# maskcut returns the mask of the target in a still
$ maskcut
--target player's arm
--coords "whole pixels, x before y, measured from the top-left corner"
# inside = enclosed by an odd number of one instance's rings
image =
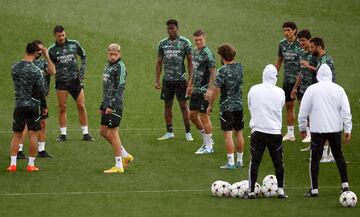
[[[155,87],[156,89],[160,89],[161,87],[160,82],[160,78],[163,62],[163,56],[158,56],[156,66],[155,81]]]
[[[80,56],[81,60],[80,71],[80,75],[79,75],[81,80],[85,79],[84,78],[84,77],[86,70],[86,55],[85,51],[78,42],[77,46],[78,44],[77,54]]]
[[[187,59],[188,73],[188,77],[187,86],[186,95],[189,96],[192,94],[193,78],[193,70],[192,57],[191,53],[186,55]]]
[[[214,87],[212,91],[212,93],[209,103],[208,107],[206,111],[206,112],[209,116],[212,111],[212,108],[214,103],[220,92],[220,88],[218,87]]]
[[[44,81],[43,80],[44,78],[40,70],[40,68],[36,73],[36,80],[33,92],[35,96],[35,98],[39,99],[41,103],[41,108],[43,111],[47,109],[46,93],[44,85]]]
[[[283,62],[284,59],[281,48],[281,45],[279,44],[278,52],[278,56],[277,60],[275,64],[275,66],[277,70],[277,72],[279,72],[281,68],[281,66]]]
[[[308,61],[302,60],[300,60],[300,64],[307,68],[308,69],[312,72],[316,72],[317,70],[317,68],[311,65]]]
[[[115,76],[119,73],[111,73],[105,84],[104,96],[102,106],[103,109],[105,109],[105,114],[111,114],[113,109],[113,105],[112,103],[115,96],[116,86],[115,82],[118,80],[115,78],[119,76]]]
[[[47,68],[45,69],[47,73],[51,75],[55,75],[56,73],[55,65],[54,64],[51,59],[49,55],[48,49],[45,47],[43,47],[42,52],[47,62]]]
[[[344,142],[347,143],[349,142],[351,138],[352,122],[352,116],[351,114],[349,101],[347,96],[344,90],[342,90],[341,105],[341,116],[344,126]]]
[[[311,109],[312,91],[308,88],[305,92],[301,102],[298,117],[298,121],[300,133],[302,138],[305,138],[306,136],[306,127],[308,123],[308,119],[307,121]]]
[[[213,68],[209,68],[210,76],[210,78],[208,88],[206,93],[205,94],[205,99],[206,101],[210,101],[211,99],[212,91],[214,88],[215,87],[214,84],[216,76],[216,71],[215,67]]]
[[[297,95],[298,89],[301,83],[302,78],[301,73],[299,73],[296,80],[295,84],[291,92],[291,98],[294,99],[295,99],[296,95]]]

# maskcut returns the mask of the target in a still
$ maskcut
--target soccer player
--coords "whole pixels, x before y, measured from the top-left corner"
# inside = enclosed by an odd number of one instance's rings
[[[193,71],[192,86],[187,89],[188,93],[187,94],[189,97],[191,94],[190,105],[190,117],[191,121],[195,124],[201,135],[203,140],[203,144],[194,154],[209,154],[214,152],[213,146],[212,131],[212,126],[211,122],[210,117],[206,112],[209,103],[208,100],[210,98],[215,78],[215,59],[211,51],[205,44],[206,41],[205,34],[202,30],[198,30],[193,33],[196,48],[192,51]]]
[[[275,66],[278,72],[280,69],[283,62],[284,64],[284,73],[283,88],[285,92],[286,99],[287,123],[287,134],[283,137],[283,141],[295,141],[294,128],[295,116],[294,99],[290,96],[296,81],[296,79],[300,71],[300,67],[299,52],[301,48],[298,40],[296,36],[297,32],[297,25],[293,22],[285,22],[283,25],[283,31],[285,39],[281,40],[279,44],[278,54],[278,58]]]
[[[223,66],[218,69],[211,98],[207,110],[208,115],[212,111],[213,103],[221,92],[219,106],[220,113],[221,129],[223,130],[228,162],[219,168],[226,169],[235,169],[243,166],[243,157],[244,141],[242,131],[244,127],[243,114],[242,86],[243,82],[243,67],[241,63],[236,63],[234,59],[237,52],[229,45],[225,44],[218,48],[218,54],[220,55]],[[236,139],[237,161],[235,165],[234,157],[234,147],[233,134],[235,134]]]
[[[291,98],[295,99],[297,97],[300,104],[303,95],[306,89],[312,84],[313,84],[316,79],[316,70],[317,72],[316,66],[317,62],[315,57],[311,54],[310,44],[311,34],[309,30],[303,29],[297,35],[298,40],[299,38],[300,45],[302,49],[300,52],[300,73],[298,77],[291,93]],[[311,140],[310,129],[309,127],[306,127],[307,137],[301,142],[306,143],[310,143]],[[310,151],[310,146],[306,148],[300,150],[302,151]]]
[[[13,131],[14,131],[11,143],[10,152],[10,156],[11,160],[10,165],[7,170],[14,173],[17,169],[17,154],[19,146],[19,142],[26,124],[28,128],[29,142],[29,160],[28,162],[27,171],[31,172],[40,170],[34,164],[35,160],[37,136],[38,132],[41,128],[41,115],[45,113],[44,109],[41,114],[41,107],[46,109],[46,106],[40,103],[46,104],[45,95],[45,90],[43,86],[43,76],[41,70],[32,63],[40,50],[40,49],[36,43],[32,42],[27,44],[25,55],[22,61],[15,63],[12,67],[12,76],[14,84],[15,94],[15,107],[13,115]]]
[[[250,125],[251,129],[251,158],[249,168],[249,191],[248,198],[253,200],[256,196],[254,192],[258,173],[258,168],[261,162],[262,156],[266,148],[268,148],[275,170],[276,176],[278,183],[278,198],[283,199],[288,197],[284,192],[284,171],[283,162],[282,139],[281,133],[282,123],[282,109],[285,103],[285,95],[284,90],[276,86],[277,78],[277,70],[274,65],[267,65],[263,72],[263,83],[255,85],[249,90],[248,97],[248,106],[251,116]]]
[[[350,107],[347,95],[342,87],[332,82],[332,72],[330,67],[326,64],[322,64],[317,73],[317,77],[318,83],[312,85],[308,88],[303,97],[298,117],[299,127],[303,139],[306,135],[307,118],[310,118],[311,143],[310,162],[309,168],[311,185],[311,190],[303,196],[312,197],[317,197],[319,193],[318,190],[318,182],[319,166],[320,160],[323,154],[323,149],[325,141],[328,141],[334,156],[342,182],[342,191],[347,191],[349,188],[346,163],[341,148],[342,147],[341,142],[342,132],[344,129],[344,139],[345,143],[350,142],[352,126]]]
[[[185,127],[185,137],[187,141],[193,141],[193,139],[190,130],[190,124],[189,111],[186,99],[187,99],[186,92],[187,87],[192,85],[191,81],[193,68],[192,63],[192,54],[191,56],[192,47],[191,42],[186,38],[177,34],[178,28],[178,21],[171,19],[166,22],[168,37],[160,41],[158,47],[158,57],[156,67],[156,73],[155,88],[159,90],[161,89],[161,99],[164,100],[165,108],[165,113],[164,111],[167,131],[162,137],[158,138],[158,140],[164,140],[174,138],[172,119],[172,108],[174,95],[176,95],[182,114]],[[184,60],[186,56],[188,67],[188,81],[186,81],[185,74],[185,69]],[[161,87],[160,83],[160,78],[162,67],[164,65],[164,74]]]
[[[325,49],[324,39],[317,37],[315,37],[310,40],[310,48],[313,56],[317,58],[317,67],[316,65],[317,71],[322,64],[326,64],[330,67],[332,74],[332,82],[336,82],[336,77],[335,73],[334,62],[331,56],[327,55],[327,54],[324,49]],[[322,158],[320,162],[325,163],[330,162],[334,162],[335,160],[331,150],[329,146],[327,141],[324,146],[324,148]]]
[[[108,63],[103,74],[103,100],[100,107],[101,118],[100,135],[106,139],[113,147],[115,158],[115,166],[109,169],[104,171],[104,173],[123,173],[125,168],[127,167],[130,162],[134,160],[133,156],[127,153],[125,149],[122,147],[120,137],[118,131],[121,119],[122,119],[123,103],[123,95],[125,87],[126,75],[127,74],[125,65],[121,59],[120,45],[116,44],[110,44],[108,47]]]
[[[47,49],[40,40],[35,40],[34,43],[38,44],[39,50],[35,59],[33,63],[37,66],[39,67],[42,72],[44,78],[43,81],[44,81],[45,95],[48,96],[49,92],[50,81],[51,75],[55,75],[56,69],[55,71],[55,66],[52,62],[48,54],[48,50]],[[46,118],[48,117],[48,113],[47,108],[42,108],[46,114],[42,115],[41,124],[41,129],[38,134],[38,157],[53,157],[52,155],[47,153],[45,149],[45,145],[46,133],[45,135],[46,127]],[[26,157],[22,150],[23,150],[23,147],[24,139],[27,133],[27,127],[25,127],[20,141],[19,148],[17,155],[17,159],[26,159]],[[45,59],[40,57],[43,55]]]
[[[56,41],[49,49],[48,54],[56,67],[55,86],[59,109],[59,123],[61,135],[56,139],[59,141],[66,141],[67,130],[66,123],[67,118],[66,115],[66,104],[69,93],[75,101],[79,115],[79,119],[83,134],[83,140],[88,141],[94,141],[88,131],[88,120],[85,105],[85,98],[84,94],[83,83],[86,67],[86,57],[84,49],[80,46],[79,42],[72,40],[66,38],[66,34],[63,26],[59,25],[54,28],[54,34]],[[78,64],[77,55],[81,56],[81,65],[79,71]]]

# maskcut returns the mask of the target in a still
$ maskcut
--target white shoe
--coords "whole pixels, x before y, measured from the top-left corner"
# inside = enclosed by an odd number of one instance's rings
[[[292,135],[286,134],[283,138],[282,142],[283,141],[295,141],[295,137]]]
[[[310,151],[311,147],[309,146],[300,150],[302,152]]]
[[[189,132],[187,133],[185,133],[185,137],[187,141],[193,141],[194,140],[191,133]]]
[[[166,133],[161,137],[157,139],[159,140],[165,140],[173,138],[175,138],[175,137],[174,133],[166,132],[168,133]]]
[[[307,135],[302,141],[302,143],[310,143],[311,141],[311,136]]]
[[[204,144],[200,149],[195,152],[195,154],[201,155],[205,154],[209,154],[214,153],[214,148],[208,149]]]
[[[330,157],[326,156],[327,157],[322,157],[320,161],[320,163],[328,163],[333,161],[331,161],[332,159]]]

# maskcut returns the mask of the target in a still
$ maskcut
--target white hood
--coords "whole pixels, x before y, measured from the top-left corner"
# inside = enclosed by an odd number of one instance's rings
[[[268,84],[275,85],[277,81],[277,70],[275,66],[271,64],[267,64],[263,71],[263,82],[264,84]]]
[[[319,82],[330,81],[331,83],[332,79],[332,73],[330,67],[326,64],[322,64],[318,70],[317,72],[317,76],[316,77]]]

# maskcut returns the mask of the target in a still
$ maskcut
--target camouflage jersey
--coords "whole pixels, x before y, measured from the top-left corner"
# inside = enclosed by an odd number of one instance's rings
[[[300,71],[300,61],[299,52],[301,48],[300,45],[299,41],[296,39],[293,43],[289,43],[286,39],[282,39],[279,44],[278,57],[282,57],[284,61],[284,79],[283,83],[286,84],[295,84],[298,75]]]
[[[243,109],[242,91],[243,77],[243,66],[239,63],[234,63],[232,64],[227,64],[218,69],[214,85],[221,89],[221,93],[219,105],[221,112],[230,111],[238,111]]]
[[[41,71],[44,78],[43,80],[44,84],[43,84],[45,91],[45,93],[46,97],[49,93],[49,89],[51,76],[48,72],[47,70],[48,66],[48,62],[44,59],[33,60],[34,65],[35,65],[40,68]]]
[[[193,73],[193,93],[195,93],[202,94],[206,92],[209,85],[210,77],[210,73],[209,69],[211,68],[215,68],[215,59],[212,53],[209,48],[205,46],[205,47],[198,49],[194,49],[192,53]]]
[[[56,74],[55,78],[56,82],[66,82],[77,79],[83,80],[86,68],[86,56],[85,52],[78,42],[74,40],[70,40],[66,39],[64,44],[58,44],[57,42],[51,46],[48,51],[49,52],[49,56],[55,65],[56,67]],[[81,56],[81,65],[79,71],[78,64],[77,55]]]
[[[186,80],[185,75],[185,71],[186,73],[185,67],[184,60],[187,55],[191,54],[192,48],[191,42],[186,38],[182,36],[177,36],[176,40],[171,40],[167,38],[160,41],[158,47],[158,57],[163,57],[164,73],[163,79],[167,81],[177,81]]]
[[[41,105],[41,101],[45,96],[45,91],[43,85],[43,76],[40,69],[31,62],[25,61],[19,61],[12,66],[12,78],[14,83],[15,101],[15,108],[24,107],[38,107]]]
[[[301,81],[299,92],[303,94],[309,86],[316,82],[316,72],[314,71],[312,71],[302,65],[300,65],[300,69]],[[310,51],[306,51],[302,49],[300,52],[300,60],[303,60],[308,62],[311,66],[315,67],[317,63],[316,58],[313,56],[312,55]]]
[[[123,94],[125,87],[126,77],[127,71],[126,73],[126,68],[123,62],[119,59],[113,63],[109,62],[106,66],[103,75],[103,100],[101,106],[102,110],[103,109],[109,108],[113,110],[113,113],[118,114],[123,110]]]
[[[334,61],[333,61],[332,57],[326,54],[322,55],[324,56],[318,57],[317,62],[317,66],[316,64],[317,71],[320,68],[321,64],[326,64],[330,67],[332,74],[332,82],[336,83],[336,77],[334,65]]]

